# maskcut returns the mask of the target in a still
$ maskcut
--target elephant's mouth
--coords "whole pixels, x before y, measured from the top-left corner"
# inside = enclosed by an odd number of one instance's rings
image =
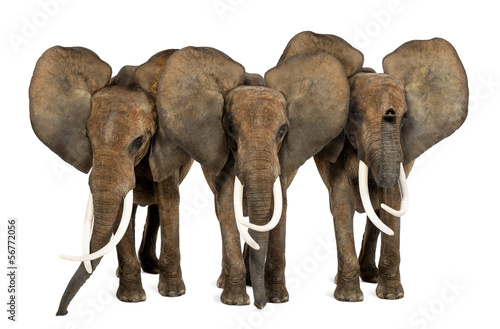
[[[233,196],[233,202],[236,224],[241,236],[247,244],[255,250],[259,250],[261,248],[254,239],[250,235],[248,231],[249,228],[259,232],[266,232],[272,230],[278,223],[281,217],[282,211],[282,200],[281,185],[279,175],[276,179],[273,186],[274,210],[270,221],[266,224],[261,226],[250,223],[244,218],[243,211],[243,186],[237,176],[235,176],[235,182]]]
[[[133,189],[127,193],[124,199],[124,202],[121,220],[118,229],[109,242],[102,248],[94,253],[90,254],[90,245],[92,226],[94,212],[93,209],[93,197],[91,192],[89,195],[89,200],[88,200],[84,226],[83,240],[82,244],[83,248],[83,255],[81,256],[60,255],[61,258],[72,261],[84,262],[84,266],[88,273],[92,273],[91,261],[102,257],[116,247],[116,246],[124,236],[130,222],[133,205]]]
[[[384,233],[390,235],[394,235],[393,231],[383,223],[377,215],[371,203],[370,198],[368,184],[368,166],[360,159],[358,176],[359,180],[359,185],[361,200],[368,217],[376,227]],[[409,203],[408,188],[403,163],[400,163],[399,185],[401,196],[401,206],[400,210],[396,210],[382,203],[381,208],[395,217],[401,217],[407,212]]]

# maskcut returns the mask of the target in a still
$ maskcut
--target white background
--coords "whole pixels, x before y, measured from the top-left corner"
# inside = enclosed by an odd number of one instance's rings
[[[7,321],[7,276],[0,281],[1,321],[13,328],[103,328],[113,322],[123,327],[158,326],[177,328],[211,328],[332,327],[413,328],[498,327],[498,249],[499,216],[495,208],[500,203],[498,169],[499,114],[498,109],[500,83],[498,33],[500,29],[497,12],[490,1],[475,0],[465,5],[458,1],[404,0],[348,1],[260,1],[238,0],[174,1],[124,1],[30,0],[26,1],[3,1],[0,8],[1,38],[1,160],[1,263],[6,265],[6,230],[8,218],[17,218],[19,225],[18,323]],[[114,275],[117,264],[115,251],[105,257],[96,272],[74,298],[65,317],[54,317],[60,297],[78,264],[58,259],[58,253],[79,254],[88,177],[63,162],[37,139],[29,125],[28,86],[36,61],[45,50],[54,45],[83,46],[91,49],[112,66],[114,75],[124,65],[142,63],[158,51],[192,45],[217,47],[245,66],[248,72],[264,73],[275,65],[290,37],[303,30],[339,35],[365,54],[365,65],[380,71],[382,57],[408,40],[444,37],[456,47],[468,74],[470,93],[470,112],[465,124],[453,135],[421,156],[409,178],[410,210],[402,219],[401,270],[405,299],[394,301],[379,300],[375,294],[375,285],[362,283],[365,300],[359,303],[340,303],[333,298],[336,254],[327,192],[311,159],[302,167],[289,190],[287,241],[287,276],[290,300],[287,304],[269,305],[260,312],[252,305],[240,307],[223,305],[219,300],[221,291],[214,285],[220,272],[221,250],[220,233],[213,206],[213,197],[207,188],[199,166],[195,164],[182,186],[181,251],[186,295],[176,298],[161,297],[157,291],[158,276],[142,274],[147,300],[139,304],[122,303],[115,296],[118,280]],[[365,220],[363,214],[355,217],[357,249],[360,245]],[[137,221],[137,232],[142,232],[145,212],[140,210]]]

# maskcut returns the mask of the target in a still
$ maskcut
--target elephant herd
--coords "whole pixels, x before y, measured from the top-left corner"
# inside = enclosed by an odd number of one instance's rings
[[[65,315],[71,300],[96,268],[103,255],[116,247],[118,258],[118,299],[128,302],[142,302],[147,298],[141,282],[141,271],[159,274],[158,292],[164,296],[179,296],[185,293],[180,262],[179,239],[179,187],[195,159],[200,164],[207,182],[214,194],[216,214],[220,224],[223,250],[221,274],[216,284],[222,289],[221,302],[233,305],[249,305],[246,284],[252,285],[255,306],[261,310],[267,302],[282,303],[290,299],[285,284],[285,239],[287,191],[301,165],[312,156],[328,190],[337,246],[338,268],[334,298],[341,301],[362,301],[359,279],[377,284],[376,295],[384,299],[398,299],[404,296],[399,269],[400,218],[408,209],[408,191],[406,179],[417,157],[460,127],[467,116],[468,88],[465,70],[453,46],[444,39],[414,40],[403,44],[383,59],[383,74],[363,66],[364,55],[340,37],[301,31],[290,40],[276,66],[267,71],[264,77],[246,72],[243,66],[219,50],[206,47],[190,47],[160,51],[142,65],[124,67],[112,78],[110,66],[89,49],[78,47],[53,47],[44,52],[36,64],[29,90],[31,124],[37,137],[62,159],[89,176],[90,193],[85,220],[82,256],[60,256],[81,263],[62,296],[57,315]],[[355,212],[366,212],[368,218],[359,256],[354,246],[353,217]],[[138,206],[148,207],[141,247],[136,251],[134,240],[135,215]],[[382,230],[380,258],[377,266],[374,252]],[[160,256],[155,255],[158,230],[161,237]],[[240,236],[246,242],[242,251]]]

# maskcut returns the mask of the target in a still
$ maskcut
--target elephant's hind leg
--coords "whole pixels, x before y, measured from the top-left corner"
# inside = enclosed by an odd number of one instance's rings
[[[159,214],[157,205],[148,205],[148,211],[146,221],[144,227],[143,236],[139,250],[139,258],[141,266],[145,273],[158,274],[159,270],[158,259],[156,255],[156,244],[159,227]]]

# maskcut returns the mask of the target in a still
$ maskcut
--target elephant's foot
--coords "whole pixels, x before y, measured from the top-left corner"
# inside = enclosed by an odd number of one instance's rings
[[[377,297],[383,299],[387,299],[391,300],[400,299],[404,297],[404,291],[401,283],[399,278],[395,279],[385,279],[381,276],[379,276],[378,284],[376,290]]]
[[[273,303],[284,303],[289,301],[289,296],[285,283],[282,283],[278,284],[266,285],[266,291],[267,301]]]
[[[250,299],[246,291],[246,287],[244,279],[239,282],[232,282],[226,277],[223,281],[223,291],[220,298],[221,302],[227,305],[250,305]]]
[[[360,277],[364,282],[373,283],[377,283],[378,281],[379,271],[376,265],[372,264],[366,265],[360,264],[361,269],[360,270]]]
[[[139,280],[135,280],[127,281],[129,280],[120,279],[119,286],[116,295],[119,300],[125,302],[141,302],[146,300],[146,294],[142,286],[141,281],[139,277]]]
[[[158,290],[161,295],[167,297],[177,297],[185,294],[185,286],[183,280],[181,276],[175,277],[167,277],[161,274],[158,286]]]
[[[334,298],[340,301],[356,302],[363,301],[364,297],[360,287],[359,278],[357,274],[352,278],[345,278],[338,274],[335,279],[337,286],[334,293]]]
[[[140,265],[144,272],[152,274],[159,274],[159,270],[158,259],[155,255],[139,255]]]

